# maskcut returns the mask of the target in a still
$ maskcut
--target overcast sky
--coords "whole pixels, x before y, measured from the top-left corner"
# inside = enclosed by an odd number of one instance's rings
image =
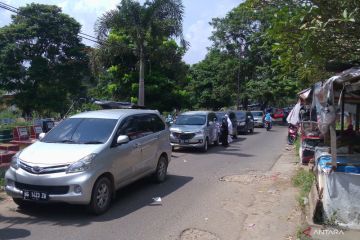
[[[207,52],[206,47],[210,46],[211,44],[208,38],[211,34],[212,29],[209,24],[212,18],[217,17],[223,17],[228,12],[242,2],[242,0],[183,0],[185,8],[184,29],[185,39],[190,42],[191,46],[184,58],[185,62],[192,64],[201,61],[205,56]],[[60,6],[64,12],[76,19],[82,26],[82,32],[94,35],[93,27],[97,18],[107,11],[116,7],[120,0],[35,0],[0,0],[0,1],[15,7],[19,7],[31,2],[35,2],[45,4],[54,4]],[[0,8],[0,27],[10,23],[10,12]],[[139,0],[142,2],[145,0]]]

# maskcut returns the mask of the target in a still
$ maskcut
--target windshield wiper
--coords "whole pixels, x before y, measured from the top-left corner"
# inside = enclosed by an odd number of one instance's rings
[[[56,141],[59,143],[76,143],[76,142],[72,140],[67,139],[65,140]]]
[[[103,142],[99,141],[88,141],[86,142],[82,143],[84,144],[103,144]]]

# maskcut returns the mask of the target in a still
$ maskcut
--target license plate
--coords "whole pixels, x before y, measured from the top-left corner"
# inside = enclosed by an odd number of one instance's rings
[[[179,143],[189,143],[189,140],[179,140]]]
[[[23,190],[23,199],[27,200],[40,201],[47,201],[48,199],[49,198],[47,193],[36,191],[27,190]]]

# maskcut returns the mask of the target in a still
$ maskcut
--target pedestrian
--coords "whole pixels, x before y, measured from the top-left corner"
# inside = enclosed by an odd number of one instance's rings
[[[226,146],[230,145],[228,143],[228,133],[229,135],[228,127],[228,123],[226,117],[223,117],[222,120],[220,130],[220,139],[222,143],[222,145],[226,147]]]
[[[228,137],[228,143],[231,143],[232,141],[232,137],[231,137],[233,134],[233,126],[231,121],[228,115],[226,114],[225,113],[225,117],[227,121],[228,127],[228,134],[227,139]]]

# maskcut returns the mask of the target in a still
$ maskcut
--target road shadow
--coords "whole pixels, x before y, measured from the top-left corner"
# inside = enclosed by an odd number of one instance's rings
[[[121,218],[146,206],[152,205],[154,202],[153,197],[159,197],[164,198],[185,185],[193,179],[193,177],[172,175],[168,175],[167,180],[161,184],[156,184],[153,180],[148,177],[135,182],[117,191],[116,196],[109,211],[100,216],[94,216],[88,212],[86,206],[78,205],[72,205],[60,203],[42,204],[34,204],[31,208],[25,209],[16,208],[9,211],[16,211],[23,215],[19,217],[9,217],[0,215],[0,222],[11,225],[22,224],[33,225],[31,224],[41,225],[64,226],[74,226],[79,227],[88,225],[94,222],[105,222]]]
[[[178,147],[173,150],[173,154],[172,157],[177,158],[182,156],[182,154],[191,154],[204,155],[213,153],[217,153],[220,150],[225,148],[226,150],[226,147],[222,146],[221,143],[217,146],[213,145],[211,145],[206,153],[202,152],[202,150],[198,148],[182,147]],[[239,137],[239,136],[235,139],[233,139],[233,141],[230,145],[235,143],[239,143],[247,139],[244,137]]]
[[[27,230],[23,229],[15,228],[9,228],[11,227],[7,228],[0,229],[0,240],[3,240],[18,239],[27,237],[31,235],[31,232]]]

